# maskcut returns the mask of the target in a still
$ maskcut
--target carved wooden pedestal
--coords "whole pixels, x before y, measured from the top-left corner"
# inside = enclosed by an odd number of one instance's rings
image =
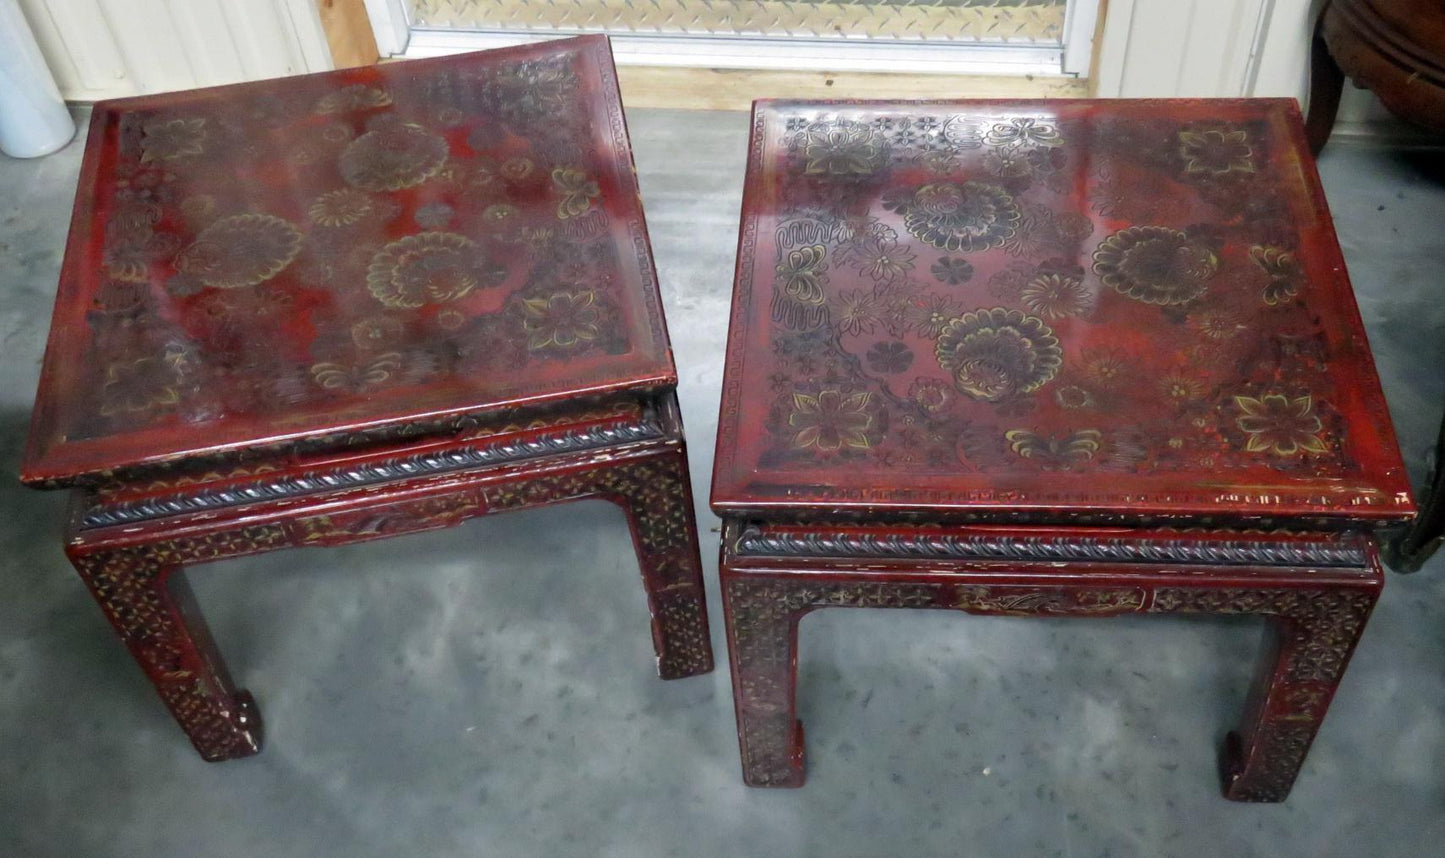
[[[1238,729],[1230,734],[1220,756],[1225,796],[1240,801],[1281,801],[1287,796],[1381,588],[1383,579],[1369,539],[1320,535],[1243,538],[1236,534],[1144,532],[1102,537],[1086,529],[886,528],[748,525],[731,521],[725,529],[721,579],[730,647],[744,781],[753,786],[801,787],[805,779],[803,729],[796,715],[797,624],[804,614],[826,607],[953,609],[977,615],[1106,617],[1127,613],[1251,614],[1266,617],[1268,626],[1255,683]]]
[[[339,544],[452,525],[491,512],[590,497],[616,501],[628,514],[647,595],[660,674],[667,679],[708,671],[712,664],[674,369],[608,42],[602,36],[97,104],[92,119],[22,478],[34,486],[77,491],[66,549],[103,609],[203,756],[214,761],[256,752],[261,722],[249,695],[234,689],[179,573],[188,564],[288,547]]]
[[[1414,504],[1296,105],[1283,100],[1117,101],[757,102],[754,115],[711,504],[726,523],[721,570],[745,777],[750,785],[801,785],[802,737],[793,702],[797,618],[821,606],[949,608],[977,614],[1239,613],[1265,615],[1271,628],[1255,693],[1224,755],[1225,795],[1238,800],[1281,800],[1287,793],[1381,586],[1373,534],[1412,516]]]

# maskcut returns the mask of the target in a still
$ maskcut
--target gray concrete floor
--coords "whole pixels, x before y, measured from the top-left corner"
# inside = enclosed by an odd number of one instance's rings
[[[1291,798],[1284,806],[1231,805],[1218,797],[1214,746],[1239,711],[1257,643],[1257,625],[1212,618],[988,619],[936,612],[819,612],[803,623],[799,695],[810,751],[810,784],[801,791],[750,791],[740,781],[727,671],[664,684],[653,676],[642,592],[621,513],[599,502],[493,517],[445,531],[350,548],[286,552],[198,568],[191,577],[237,680],[257,694],[269,731],[260,756],[213,766],[197,758],[62,557],[59,540],[64,498],[0,481],[0,856],[710,856],[1413,856],[1439,854],[1445,825],[1445,560],[1390,582]],[[1321,167],[1402,442],[1418,485],[1445,399],[1445,232],[1445,158],[1336,143]],[[715,582],[715,518],[705,510],[748,124],[747,115],[635,111],[629,117],[678,363],[710,585]],[[80,156],[80,143],[30,163],[0,159],[0,476],[18,471]],[[714,646],[725,655],[714,585]]]

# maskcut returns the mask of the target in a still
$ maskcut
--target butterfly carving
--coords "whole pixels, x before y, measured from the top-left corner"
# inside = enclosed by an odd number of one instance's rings
[[[402,365],[402,355],[395,352],[387,352],[353,365],[325,362],[315,364],[310,370],[314,380],[324,389],[342,392],[360,392],[377,386],[388,380]]]
[[[1023,458],[1036,462],[1046,470],[1061,470],[1092,460],[1101,447],[1102,432],[1092,429],[1084,429],[1059,437],[1045,437],[1028,430],[1016,429],[1005,432],[1005,437],[1014,453]]]
[[[804,330],[820,326],[826,322],[825,287],[828,282],[825,245],[815,244],[786,251],[777,266],[771,310],[773,320],[792,330]]]

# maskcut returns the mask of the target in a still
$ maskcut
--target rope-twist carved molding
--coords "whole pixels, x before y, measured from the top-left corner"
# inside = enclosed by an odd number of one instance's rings
[[[857,557],[874,558],[1102,562],[1353,568],[1365,566],[1368,561],[1362,542],[1350,539],[1296,539],[1202,540],[1138,537],[1101,537],[1067,536],[1036,537],[993,535],[878,534],[839,531],[766,531],[757,527],[746,527],[735,542],[735,552],[742,556]]]

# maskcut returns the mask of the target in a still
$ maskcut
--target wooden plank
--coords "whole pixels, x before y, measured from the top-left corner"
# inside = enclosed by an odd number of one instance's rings
[[[336,69],[375,64],[379,58],[379,53],[364,0],[317,0],[318,10]]]
[[[629,107],[748,111],[754,98],[854,99],[949,98],[1079,98],[1088,96],[1088,82],[1082,78],[1029,76],[972,76],[741,70],[638,66],[622,66],[617,69],[624,102]]]

